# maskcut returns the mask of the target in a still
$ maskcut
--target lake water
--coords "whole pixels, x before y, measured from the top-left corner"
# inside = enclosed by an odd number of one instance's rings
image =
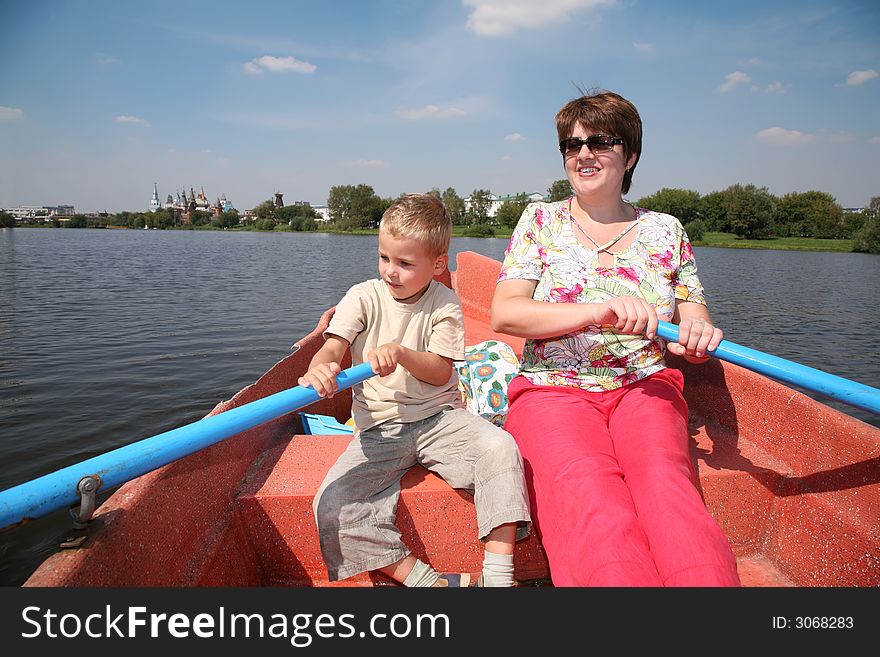
[[[127,444],[197,420],[251,382],[289,353],[292,343],[312,330],[321,312],[336,303],[351,283],[376,276],[376,237],[326,234],[117,230],[0,229],[0,490]],[[874,386],[880,385],[880,257],[870,255],[696,248],[697,260],[714,319],[731,341]],[[64,510],[0,535],[0,585],[19,585],[52,552],[71,524]],[[500,260],[508,240],[453,238],[451,255],[468,249]],[[832,402],[832,406],[880,427],[879,417]]]

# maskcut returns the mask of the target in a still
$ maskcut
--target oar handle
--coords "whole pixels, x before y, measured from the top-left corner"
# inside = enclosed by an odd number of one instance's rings
[[[707,353],[712,356],[738,365],[773,378],[802,387],[861,409],[880,414],[880,390],[851,380],[728,341],[723,339],[716,349]],[[678,341],[678,326],[661,320],[658,326],[658,335],[668,341]]]
[[[0,528],[5,528],[23,521],[39,517],[79,501],[78,484],[84,477],[93,476],[99,478],[101,491],[111,488],[249,429],[318,401],[321,397],[310,387],[297,386],[263,398],[111,451],[0,492]],[[342,371],[337,377],[338,387],[342,391],[375,375],[370,364],[366,362]]]

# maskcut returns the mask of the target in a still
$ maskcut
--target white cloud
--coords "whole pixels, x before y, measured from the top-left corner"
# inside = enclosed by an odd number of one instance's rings
[[[134,116],[124,115],[120,115],[115,117],[116,123],[141,125],[145,127],[149,127],[149,123],[145,119]]]
[[[857,70],[849,74],[846,84],[850,86],[859,86],[872,79],[877,78],[880,74],[876,70],[871,69],[867,70]]]
[[[850,143],[856,141],[856,136],[852,133],[841,131],[829,135],[829,140],[833,143]]]
[[[727,93],[731,91],[739,84],[752,82],[751,77],[745,73],[740,71],[736,71],[725,76],[725,82],[719,87],[719,91],[723,93]]]
[[[654,53],[655,49],[655,45],[652,43],[641,43],[637,42],[632,45],[636,51],[643,54],[650,54]]]
[[[121,60],[111,55],[104,53],[99,52],[94,54],[95,61],[99,64],[104,65],[109,65],[120,64]]]
[[[777,94],[783,94],[787,92],[791,86],[790,84],[784,84],[778,81],[776,81],[768,85],[766,89],[768,93]]]
[[[285,72],[310,73],[314,72],[318,67],[313,64],[299,60],[291,56],[285,57],[278,57],[267,55],[252,59],[244,64],[244,69],[248,74],[257,75],[267,72]]]
[[[441,108],[437,106],[429,104],[421,108],[413,108],[397,110],[396,115],[401,118],[408,120],[437,119],[445,119],[461,117],[467,115],[464,111],[454,107]]]
[[[473,8],[467,22],[467,28],[480,36],[511,36],[520,29],[536,29],[559,23],[569,18],[571,14],[596,8],[601,6],[615,4],[617,0],[543,0],[537,3],[532,0],[461,0],[464,6]]]
[[[24,113],[21,109],[10,107],[4,106],[0,106],[0,121],[11,121],[18,120],[24,117]]]
[[[754,139],[764,143],[778,145],[800,145],[810,143],[815,139],[814,135],[793,130],[789,130],[779,127],[773,127],[757,132]]]
[[[373,159],[371,160],[363,159],[352,161],[347,163],[349,166],[357,168],[380,168],[386,166],[386,163],[382,160]]]
[[[515,133],[507,134],[504,138],[505,141],[512,142],[516,142],[521,141],[525,138],[519,133]]]
[[[868,143],[873,144],[880,144],[880,137],[873,137],[868,140]]]

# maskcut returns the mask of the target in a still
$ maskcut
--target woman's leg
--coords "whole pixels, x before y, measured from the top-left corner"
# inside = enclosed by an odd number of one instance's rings
[[[695,485],[696,479],[690,455],[687,406],[682,396],[683,377],[678,370],[666,369],[629,386],[612,415],[610,424],[615,450],[642,526],[648,538],[651,554],[665,586],[739,586],[735,559],[727,539],[707,509]]]
[[[516,439],[524,460],[533,516],[550,563],[552,581],[558,586],[659,586],[661,581],[652,561],[647,540],[638,522],[629,492],[624,482],[607,429],[606,402],[613,393],[591,393],[572,388],[532,385],[523,377],[516,377],[509,387],[510,408],[505,427]]]

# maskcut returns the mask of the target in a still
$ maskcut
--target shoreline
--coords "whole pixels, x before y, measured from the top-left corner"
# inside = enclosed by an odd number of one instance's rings
[[[855,253],[852,239],[793,238],[769,238],[760,240],[740,238],[731,233],[706,232],[702,240],[692,240],[692,246],[698,247],[765,250],[782,250],[818,252]],[[157,229],[171,231],[248,232],[270,233],[274,232],[289,233],[303,232],[348,235],[378,235],[378,229],[363,229],[350,231],[330,229],[319,229],[312,231],[297,231],[280,227],[273,231],[261,231],[237,228],[227,229],[200,226],[189,228],[179,228]],[[472,226],[460,226],[453,226],[452,237],[480,239],[509,239],[512,233],[512,228],[492,227],[494,235],[467,235],[466,233]],[[121,226],[107,226],[102,228],[91,228],[91,230],[127,230],[136,231],[144,229]],[[8,228],[65,228],[49,225],[23,224]]]

